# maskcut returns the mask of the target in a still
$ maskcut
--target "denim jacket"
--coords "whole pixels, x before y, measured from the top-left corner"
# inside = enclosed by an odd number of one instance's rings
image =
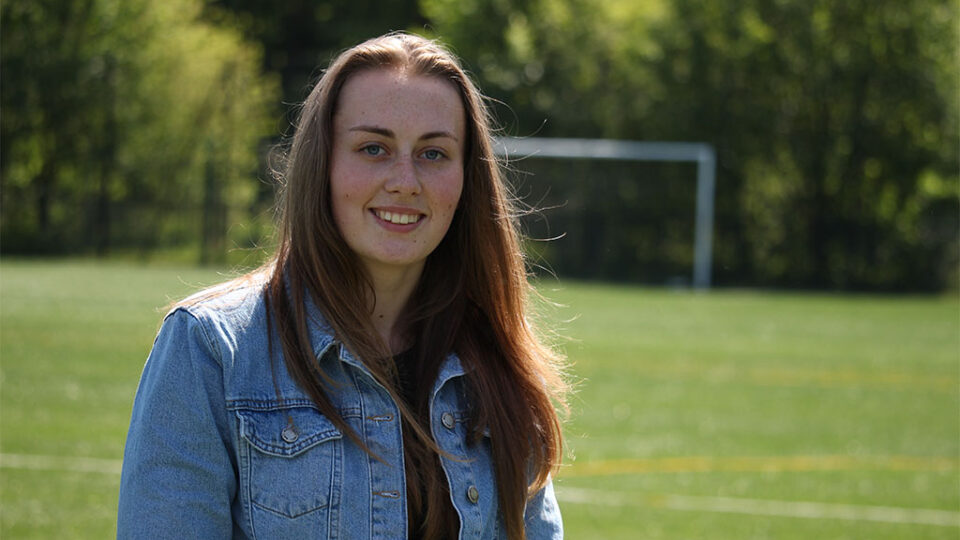
[[[321,413],[287,373],[278,341],[272,346],[274,371],[271,375],[267,320],[261,286],[251,286],[168,313],[148,358],[137,390],[122,469],[117,538],[404,539],[408,533],[401,429],[398,408],[385,389],[374,380],[365,366],[338,343],[316,307],[307,299],[311,345],[324,371],[336,382],[327,393],[343,417],[381,461],[362,450]],[[454,354],[443,362],[430,400],[430,428],[439,448],[460,459],[441,458],[452,500],[460,519],[460,539],[506,538],[498,501],[489,440],[467,444],[464,370]],[[528,501],[524,514],[528,539],[562,538],[561,517],[551,484]]]

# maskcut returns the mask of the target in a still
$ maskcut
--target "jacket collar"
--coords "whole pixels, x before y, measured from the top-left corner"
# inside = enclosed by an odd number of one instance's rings
[[[309,291],[304,290],[304,305],[306,312],[309,337],[315,358],[320,359],[334,347],[340,348],[338,357],[340,361],[353,366],[370,375],[370,372],[366,365],[349,351],[336,336],[332,328],[321,310],[315,303]],[[465,371],[460,360],[455,353],[450,353],[441,365],[434,388],[434,393],[447,381],[455,377],[464,375]],[[289,279],[285,279],[288,298],[293,301],[290,289]]]

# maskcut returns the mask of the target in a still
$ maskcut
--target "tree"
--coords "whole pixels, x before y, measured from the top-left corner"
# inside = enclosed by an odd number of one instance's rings
[[[260,50],[244,42],[236,30],[199,21],[201,5],[194,0],[107,2],[103,0],[40,2],[12,0],[3,4],[2,67],[4,82],[0,165],[3,181],[2,247],[5,252],[106,252],[113,245],[146,247],[179,242],[199,237],[200,219],[184,221],[184,213],[202,199],[204,169],[213,163],[221,197],[229,204],[243,206],[255,189],[256,144],[269,130],[273,108],[276,104],[275,83],[259,72]]]
[[[690,136],[715,142],[724,170],[719,182],[726,198],[719,209],[735,224],[737,241],[728,243],[728,264],[742,259],[741,278],[759,284],[841,288],[940,288],[949,283],[956,273],[957,119],[956,5],[949,2],[918,0],[910,2],[816,2],[756,0],[732,4],[682,0],[675,3],[674,17],[656,30],[664,53],[654,67],[667,92],[658,104],[657,128],[670,137]]]
[[[485,89],[513,108],[518,134],[709,142],[717,148],[719,165],[714,266],[718,283],[856,289],[937,289],[954,284],[957,276],[958,213],[957,5],[943,0],[828,2],[824,0],[748,0],[738,3],[680,0],[671,3],[585,0],[528,0],[523,2],[423,0],[424,11],[435,23],[435,31],[465,56]],[[612,267],[598,275],[607,277],[620,269]]]
[[[206,4],[204,18],[213,22],[222,21],[236,22],[246,37],[261,44],[264,50],[263,67],[266,71],[280,74],[284,103],[293,104],[301,102],[320,73],[337,53],[364,40],[392,31],[423,28],[427,21],[419,12],[416,0],[395,0],[388,2],[376,0],[328,0],[321,2],[310,0],[293,0],[281,2],[264,2],[256,0],[211,0]]]

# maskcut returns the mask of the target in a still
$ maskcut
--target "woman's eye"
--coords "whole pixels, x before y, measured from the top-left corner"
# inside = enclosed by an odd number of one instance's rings
[[[435,161],[443,158],[444,154],[440,151],[435,149],[428,149],[423,153],[423,157],[428,160]]]
[[[384,149],[378,145],[369,145],[362,148],[361,151],[365,153],[370,156],[374,156],[374,157],[382,155]]]

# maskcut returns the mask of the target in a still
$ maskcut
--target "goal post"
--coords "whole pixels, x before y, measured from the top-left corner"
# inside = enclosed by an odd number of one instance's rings
[[[525,138],[501,137],[496,139],[495,150],[496,155],[508,159],[531,157],[550,159],[572,158],[587,159],[633,161],[688,162],[696,163],[697,175],[693,269],[693,286],[698,289],[709,289],[711,282],[712,247],[716,165],[715,153],[711,145],[704,143],[678,142],[648,142],[599,139],[551,138]]]

